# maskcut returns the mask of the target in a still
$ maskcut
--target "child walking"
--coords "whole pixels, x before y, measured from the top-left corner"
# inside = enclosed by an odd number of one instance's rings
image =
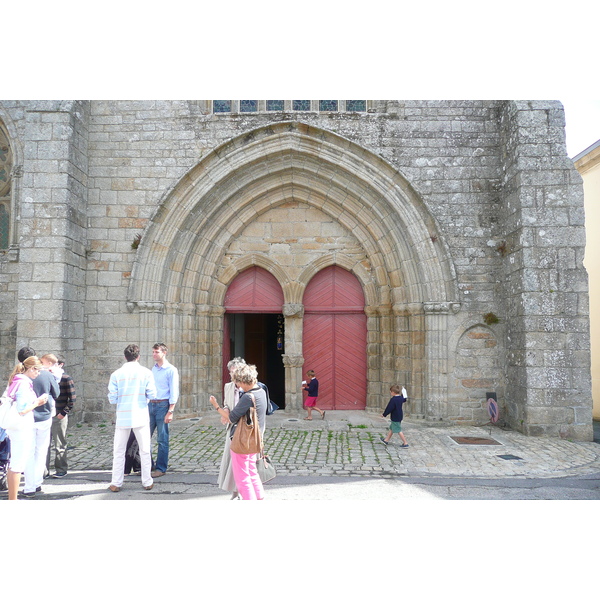
[[[325,411],[321,411],[316,405],[318,397],[319,382],[318,381],[313,370],[309,370],[306,374],[310,381],[307,383],[303,381],[303,390],[308,392],[308,394],[305,403],[305,407],[308,414],[304,420],[312,420],[312,411],[313,409],[320,413],[322,419],[324,419]]]
[[[401,448],[408,448],[409,446],[405,437],[402,432],[401,423],[403,419],[403,403],[406,402],[406,397],[402,395],[400,386],[394,384],[390,389],[392,396],[382,416],[385,418],[389,413],[391,420],[388,434],[385,438],[381,436],[380,439],[383,444],[387,446],[394,433],[398,433],[398,434],[402,441]]]

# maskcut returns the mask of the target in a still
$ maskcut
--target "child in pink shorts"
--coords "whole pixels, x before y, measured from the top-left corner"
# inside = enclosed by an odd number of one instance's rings
[[[303,390],[309,392],[305,402],[305,407],[308,414],[305,420],[312,420],[312,409],[316,410],[321,415],[321,419],[324,419],[325,411],[321,411],[316,405],[318,398],[318,393],[319,383],[315,376],[315,372],[313,370],[309,370],[306,375],[310,380],[308,383],[303,381]]]

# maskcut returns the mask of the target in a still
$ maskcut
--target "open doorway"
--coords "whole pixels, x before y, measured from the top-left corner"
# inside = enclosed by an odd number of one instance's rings
[[[258,371],[259,381],[267,385],[271,399],[283,410],[285,406],[285,373],[282,355],[284,354],[284,318],[282,314],[260,313],[236,313],[225,315],[226,322],[224,346],[226,350],[224,358],[225,364],[234,357],[239,356],[245,359],[247,363],[256,365]]]

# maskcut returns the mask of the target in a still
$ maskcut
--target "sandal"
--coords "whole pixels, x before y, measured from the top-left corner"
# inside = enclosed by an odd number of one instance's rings
[[[303,419],[306,420],[312,421],[312,418],[307,418],[309,417]]]

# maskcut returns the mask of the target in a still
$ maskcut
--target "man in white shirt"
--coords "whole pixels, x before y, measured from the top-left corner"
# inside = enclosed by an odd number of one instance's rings
[[[147,491],[153,488],[153,480],[151,474],[150,433],[148,402],[156,398],[156,388],[152,372],[139,364],[140,349],[136,344],[130,344],[125,349],[124,354],[127,362],[119,369],[112,373],[108,387],[108,399],[111,404],[116,404],[116,419],[114,441],[112,479],[109,489],[114,492],[120,491],[124,478],[125,451],[130,432],[133,431],[139,446],[140,454],[142,487]]]

